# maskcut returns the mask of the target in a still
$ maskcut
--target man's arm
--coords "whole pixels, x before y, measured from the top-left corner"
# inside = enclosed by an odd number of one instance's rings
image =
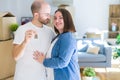
[[[13,57],[16,61],[17,60],[21,57],[22,57],[27,44],[28,44],[31,39],[36,33],[36,32],[32,30],[29,30],[25,32],[25,36],[24,41],[20,44],[14,44],[13,47]]]
[[[13,58],[17,61],[23,54],[23,52],[26,46],[26,42],[24,41],[20,44],[13,44]]]

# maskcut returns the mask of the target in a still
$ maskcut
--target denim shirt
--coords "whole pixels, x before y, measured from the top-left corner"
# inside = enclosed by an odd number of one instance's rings
[[[58,36],[58,39],[53,47],[51,55],[51,58],[46,58],[43,63],[45,65],[43,66],[49,67],[54,69],[54,80],[80,80],[80,72],[79,68],[80,70],[78,63],[77,48],[76,44],[77,46],[76,40],[73,36],[71,32],[65,32],[67,33],[63,33]]]

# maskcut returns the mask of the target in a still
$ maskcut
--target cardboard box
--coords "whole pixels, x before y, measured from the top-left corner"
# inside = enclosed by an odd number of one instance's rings
[[[11,38],[11,35],[10,26],[12,23],[16,23],[17,21],[16,22],[16,17],[12,14],[9,12],[0,12],[0,40],[6,40]]]
[[[12,48],[13,50],[12,46],[13,48],[12,44],[13,40],[9,40],[5,41],[1,41],[0,44],[0,80],[8,80],[4,78],[7,78],[14,75],[15,69],[15,65],[16,63],[12,56]],[[13,80],[12,78],[11,80]]]
[[[87,39],[88,38],[100,38],[101,40],[102,34],[100,33],[88,32],[86,34]]]

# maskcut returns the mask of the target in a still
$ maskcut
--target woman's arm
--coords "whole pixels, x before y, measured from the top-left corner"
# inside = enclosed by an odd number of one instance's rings
[[[58,47],[59,45],[59,50],[57,50],[57,53],[59,53],[58,56],[50,58],[45,59],[43,62],[43,63],[46,67],[57,68],[61,68],[66,67],[69,63],[71,59],[71,58],[74,53],[76,49],[76,42],[72,37],[72,35],[66,34],[62,34],[64,35],[59,38],[60,39],[58,45],[59,43]],[[53,51],[55,51],[54,48]]]

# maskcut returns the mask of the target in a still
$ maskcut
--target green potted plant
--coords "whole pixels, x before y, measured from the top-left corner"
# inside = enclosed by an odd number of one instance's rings
[[[13,23],[10,25],[10,29],[12,33],[12,37],[14,38],[15,31],[16,31],[19,26],[18,23]]]
[[[115,48],[113,51],[113,59],[116,59],[120,57],[120,48]]]
[[[120,34],[118,34],[116,40],[116,44],[118,44],[119,46],[120,42]]]
[[[83,73],[83,77],[84,75],[83,80],[92,80],[94,76],[95,77],[96,76],[96,72],[95,72],[94,68],[90,67],[86,67],[85,69],[84,67]]]
[[[120,57],[120,48],[115,48],[113,51],[113,59],[116,59]],[[120,43],[120,34],[118,34],[116,40],[116,44],[119,45]]]
[[[13,32],[15,32],[17,29],[19,25],[16,23],[12,23],[10,26],[10,30]]]

